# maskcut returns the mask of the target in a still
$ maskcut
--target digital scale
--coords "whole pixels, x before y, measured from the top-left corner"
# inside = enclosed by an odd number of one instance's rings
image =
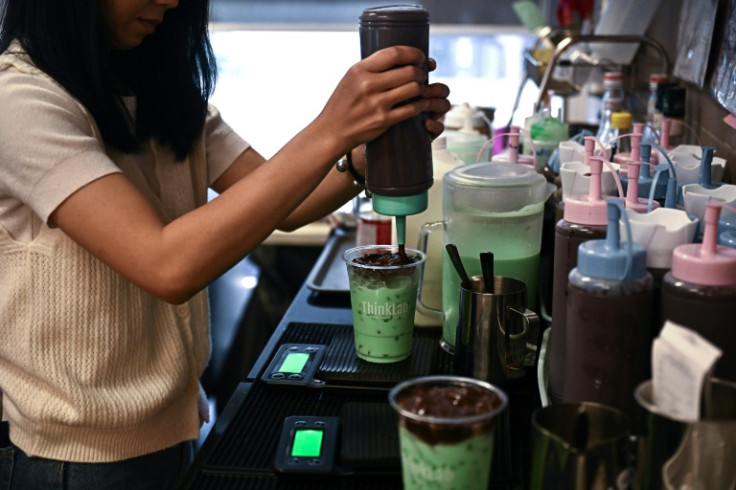
[[[336,416],[291,415],[283,417],[273,470],[284,476],[318,474],[351,474],[363,468],[398,474],[400,466],[400,459],[395,415],[385,400],[387,390],[373,394],[370,402],[349,402],[343,405]],[[285,343],[278,348],[260,379],[270,387],[277,388],[279,393],[298,393],[298,389],[326,388],[327,382],[316,376],[328,353],[328,345],[313,343]],[[349,339],[352,353],[352,334]]]
[[[316,344],[305,344],[290,343],[281,345],[261,377],[261,380],[268,384],[289,386],[320,387],[325,385],[324,381],[315,379],[315,375],[326,350],[326,345]]]
[[[339,421],[338,417],[296,416],[289,416],[284,421],[283,427],[277,450],[274,469],[281,472],[312,473],[330,473],[334,468]]]

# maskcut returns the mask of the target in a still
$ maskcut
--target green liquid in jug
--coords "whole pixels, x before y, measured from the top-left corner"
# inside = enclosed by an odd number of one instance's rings
[[[543,202],[525,206],[519,210],[503,212],[492,212],[462,207],[456,204],[450,212],[444,212],[451,217],[446,224],[445,239],[456,244],[464,267],[470,276],[481,275],[480,252],[489,251],[494,254],[494,275],[510,277],[523,281],[527,289],[527,308],[536,311],[543,216]],[[443,282],[442,293],[443,327],[443,341],[454,347],[458,315],[459,289],[460,279],[447,254],[443,254]]]

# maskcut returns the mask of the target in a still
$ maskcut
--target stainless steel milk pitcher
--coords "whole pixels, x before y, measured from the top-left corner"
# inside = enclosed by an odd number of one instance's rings
[[[538,351],[540,340],[540,324],[538,315],[527,307],[527,289],[524,282],[510,277],[494,276],[493,293],[486,292],[482,276],[472,276],[470,288],[460,287],[458,324],[456,334],[454,368],[456,373],[484,380],[502,386],[509,381],[523,377],[532,371],[538,358]]]

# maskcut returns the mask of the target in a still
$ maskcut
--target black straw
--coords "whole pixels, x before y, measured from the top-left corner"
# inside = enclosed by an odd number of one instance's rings
[[[447,244],[446,249],[451,260],[451,261],[459,275],[461,280],[461,285],[466,289],[471,289],[471,282],[469,277],[463,265],[456,245],[452,244]]]
[[[484,281],[485,288],[485,292],[489,294],[494,294],[494,257],[492,252],[488,251],[480,253],[480,258],[482,273]]]

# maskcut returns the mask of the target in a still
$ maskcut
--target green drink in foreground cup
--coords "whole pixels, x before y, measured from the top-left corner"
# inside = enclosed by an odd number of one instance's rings
[[[397,362],[407,358],[411,353],[416,301],[421,268],[426,258],[422,252],[406,248],[405,257],[400,257],[398,246],[382,245],[368,245],[354,248],[346,251],[343,257],[347,264],[356,351],[359,358],[373,363],[388,363]]]
[[[488,488],[493,450],[494,432],[497,417],[507,406],[507,398],[504,392],[489,383],[470,378],[454,376],[429,376],[408,380],[397,385],[389,392],[389,402],[399,415],[399,436],[404,490],[425,490],[429,489],[446,490],[484,490]]]

